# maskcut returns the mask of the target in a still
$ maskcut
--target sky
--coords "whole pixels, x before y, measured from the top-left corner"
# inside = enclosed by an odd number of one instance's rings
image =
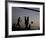
[[[32,28],[39,28],[40,27],[40,12],[36,12],[37,11],[27,10],[27,9],[23,9],[18,7],[12,7],[12,24],[16,24],[17,22],[18,17],[21,17],[22,22],[21,22],[21,27],[23,27],[24,29],[25,25],[24,25],[24,16],[28,17],[29,16],[29,24],[31,24],[31,21],[33,21],[33,24],[31,25],[32,26]],[[40,10],[39,8],[32,8],[32,9]],[[31,8],[31,7],[30,7]]]

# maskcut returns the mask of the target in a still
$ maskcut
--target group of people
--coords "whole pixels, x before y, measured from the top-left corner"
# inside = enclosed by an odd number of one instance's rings
[[[26,15],[24,19],[25,23],[25,29],[24,27],[25,30],[30,29],[31,25],[32,24],[29,24],[29,16],[27,18]],[[15,29],[19,30],[21,29],[20,25],[21,27],[20,23],[20,16],[17,21],[16,27],[14,23],[12,26],[12,30],[17,30]],[[33,20],[31,23],[33,24]],[[28,27],[28,23],[29,25],[29,29]]]

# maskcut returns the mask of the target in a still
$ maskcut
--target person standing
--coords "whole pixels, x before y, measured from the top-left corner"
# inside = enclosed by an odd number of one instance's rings
[[[28,17],[25,16],[25,29],[28,29],[28,24],[29,24],[29,16]],[[26,19],[27,18],[27,19]]]

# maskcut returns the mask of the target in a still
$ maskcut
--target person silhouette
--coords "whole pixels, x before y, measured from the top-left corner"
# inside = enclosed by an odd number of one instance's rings
[[[16,25],[17,27],[18,25],[17,29],[20,29],[20,18],[19,16],[18,21]]]
[[[26,17],[25,15],[25,29],[27,28],[27,24],[26,21],[27,23]]]
[[[29,24],[29,16],[27,17],[25,16],[25,29],[27,29],[28,28],[28,24]],[[27,18],[27,19],[26,18]]]
[[[27,18],[27,26],[29,23],[29,15]]]

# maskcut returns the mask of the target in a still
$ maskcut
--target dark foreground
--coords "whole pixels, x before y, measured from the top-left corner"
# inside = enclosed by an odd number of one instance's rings
[[[19,31],[30,30],[40,30],[40,28],[35,29],[33,28],[24,28],[20,27],[12,26],[12,31]]]

